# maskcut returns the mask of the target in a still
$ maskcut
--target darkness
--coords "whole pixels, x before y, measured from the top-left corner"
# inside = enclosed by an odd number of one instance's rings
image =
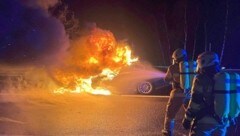
[[[240,0],[145,0],[76,0],[61,0],[63,4],[68,5],[68,11],[72,12],[78,20],[80,28],[84,28],[84,24],[96,23],[97,27],[102,29],[111,31],[118,40],[127,40],[133,49],[133,53],[143,61],[149,62],[153,65],[170,65],[171,61],[171,55],[174,50],[178,48],[184,48],[187,50],[189,59],[196,59],[197,55],[207,50],[215,51],[221,58],[222,66],[229,68],[240,68],[240,55],[238,47],[240,31]],[[42,2],[42,3],[55,2],[58,0],[48,0],[50,1],[36,0],[32,1],[28,0],[0,0],[0,62],[9,64],[24,63],[51,63],[62,54],[69,45],[69,41],[68,37],[65,33],[64,25],[56,18],[49,15],[47,9],[41,8],[33,3]],[[53,11],[58,8],[52,7]],[[51,62],[48,58],[53,58]]]
[[[240,60],[236,59],[240,57],[237,44],[240,43],[240,38],[238,38],[240,34],[240,0],[160,0],[117,0],[119,1],[111,0],[64,0],[64,1],[74,13],[82,25],[87,22],[94,22],[102,29],[111,30],[118,40],[127,39],[133,49],[135,54],[139,56],[142,60],[147,61],[155,65],[169,65],[171,62],[170,58],[173,51],[178,48],[182,48],[186,47],[188,53],[189,59],[196,59],[197,55],[206,50],[210,50],[216,52],[221,57],[222,55],[222,65],[228,68],[240,68]],[[223,44],[225,47],[222,54]],[[224,43],[224,34],[226,38]],[[185,31],[187,36],[185,37]]]
[[[44,63],[50,64],[57,61],[57,58],[60,58],[59,55],[64,52],[68,44],[68,40],[66,36],[64,27],[62,23],[57,19],[48,15],[47,10],[34,5],[28,6],[21,1],[17,0],[1,0],[0,3],[0,60],[1,64],[21,65],[22,64],[34,64],[39,65]]]

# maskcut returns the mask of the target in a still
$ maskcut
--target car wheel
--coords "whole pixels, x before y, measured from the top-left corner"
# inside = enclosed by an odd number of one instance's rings
[[[146,82],[140,82],[142,83],[138,84],[137,89],[138,93],[143,94],[151,94],[153,91],[153,86],[150,82],[144,81]]]

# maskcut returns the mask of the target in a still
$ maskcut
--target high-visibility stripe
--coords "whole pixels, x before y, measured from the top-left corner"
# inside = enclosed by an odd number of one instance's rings
[[[213,93],[218,94],[227,94],[240,93],[240,90],[232,90],[228,91],[224,90],[214,90]]]

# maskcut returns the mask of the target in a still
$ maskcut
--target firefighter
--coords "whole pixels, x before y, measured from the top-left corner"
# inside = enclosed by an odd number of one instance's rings
[[[183,127],[188,130],[191,128],[190,135],[193,136],[225,136],[226,132],[226,129],[228,125],[227,120],[219,120],[216,115],[214,111],[214,95],[213,91],[214,87],[214,78],[215,74],[219,72],[220,68],[219,59],[217,54],[213,52],[205,52],[201,54],[200,54],[197,59],[197,70],[198,74],[197,75],[194,79],[193,86],[191,90],[191,98],[182,123]]]
[[[188,100],[186,98],[184,93],[185,91],[180,86],[180,78],[179,67],[179,63],[183,61],[187,61],[187,55],[186,50],[182,49],[177,49],[172,53],[173,64],[169,66],[166,74],[165,81],[169,82],[172,84],[172,88],[168,102],[166,108],[166,110],[164,122],[164,127],[162,131],[162,134],[166,136],[172,136],[175,122],[174,119],[177,113],[183,104],[186,106],[188,104]]]

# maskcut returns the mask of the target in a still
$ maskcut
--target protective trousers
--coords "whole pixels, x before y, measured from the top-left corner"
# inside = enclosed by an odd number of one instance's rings
[[[236,136],[240,134],[240,115],[234,120],[235,122],[234,123],[232,122],[227,129],[227,136]]]
[[[185,100],[185,96],[183,92],[183,90],[179,89],[173,89],[171,92],[168,103],[167,103],[165,116],[164,125],[164,131],[169,132],[168,135],[173,135],[174,124],[175,124],[174,120],[177,113],[180,109],[182,105],[183,105]],[[186,105],[188,104],[187,102]]]
[[[196,123],[196,127],[195,125],[193,129],[190,133],[190,136],[226,136],[226,132],[227,126],[226,124],[220,125],[219,123],[218,125],[214,124],[206,124],[208,123],[204,124],[201,123],[197,124]]]

